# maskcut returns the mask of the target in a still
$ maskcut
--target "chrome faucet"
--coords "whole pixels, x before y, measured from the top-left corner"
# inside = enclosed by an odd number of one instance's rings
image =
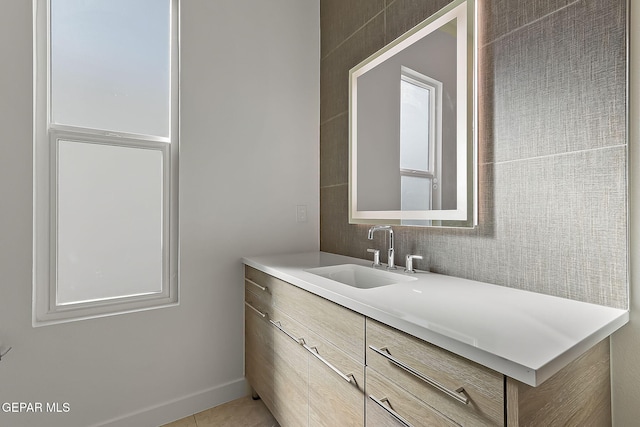
[[[368,239],[372,240],[374,236],[374,232],[379,230],[388,231],[389,233],[389,240],[388,259],[388,263],[387,270],[395,270],[396,268],[394,261],[394,237],[392,228],[388,225],[377,225],[371,227],[368,231]]]

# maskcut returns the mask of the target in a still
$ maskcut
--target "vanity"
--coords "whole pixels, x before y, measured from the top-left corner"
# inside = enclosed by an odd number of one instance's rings
[[[478,189],[477,3],[473,0],[456,0],[349,70],[349,224],[369,225],[369,240],[378,231],[388,232],[388,254],[372,249],[375,268],[370,261],[320,252],[245,258],[245,368],[247,380],[282,426],[510,426],[611,426],[611,401],[609,336],[630,320],[628,311],[422,271],[385,270],[382,262],[394,266],[394,227],[474,228],[479,225]],[[405,259],[407,270],[420,258],[418,253]]]
[[[517,426],[590,425],[611,425],[609,355],[609,336],[628,321],[627,311],[421,271],[411,274],[373,269],[370,261],[320,252],[245,258],[245,367],[247,380],[282,426]],[[368,288],[373,279],[381,281]]]

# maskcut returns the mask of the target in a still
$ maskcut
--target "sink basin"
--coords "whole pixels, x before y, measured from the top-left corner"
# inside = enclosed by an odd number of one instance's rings
[[[416,278],[387,271],[372,269],[374,268],[353,264],[343,264],[334,266],[320,267],[304,270],[308,272],[326,278],[354,287],[364,289],[374,288],[403,282],[417,280]]]

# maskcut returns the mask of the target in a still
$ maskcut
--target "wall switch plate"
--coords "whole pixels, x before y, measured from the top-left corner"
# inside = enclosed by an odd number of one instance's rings
[[[296,208],[296,221],[299,222],[307,222],[307,206],[305,205],[297,205]]]

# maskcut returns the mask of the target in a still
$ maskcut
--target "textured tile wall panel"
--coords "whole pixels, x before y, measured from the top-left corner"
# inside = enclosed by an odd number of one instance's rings
[[[349,38],[336,49],[321,60],[321,90],[320,121],[323,123],[338,114],[348,111],[348,84],[349,70],[375,52],[384,46],[384,17],[382,13],[372,20],[359,31]],[[325,28],[321,23],[321,31]]]
[[[451,2],[453,0],[432,0],[428,1],[422,0],[397,0],[390,2],[386,10],[386,42],[389,43],[432,15]]]
[[[320,249],[327,252],[345,254],[364,259],[371,257],[365,250],[369,248],[385,248],[385,234],[377,234],[372,242],[367,239],[368,225],[353,225],[348,223],[348,184],[320,188],[321,207],[320,211],[321,241]],[[380,251],[382,259],[384,249]]]
[[[626,61],[624,3],[618,0],[610,1],[589,0],[576,3],[494,42],[488,50],[492,50],[493,70],[482,70],[493,74],[494,88],[493,111],[495,162],[512,160],[621,144],[625,144]]]
[[[437,272],[533,291],[622,308],[626,307],[627,255],[626,213],[624,208],[626,201],[625,146],[531,159],[493,165],[496,187],[493,196],[495,205],[484,196],[481,205],[494,220],[485,222],[474,233],[454,232],[443,230],[433,233],[418,232],[418,246],[428,253],[429,264],[424,267]]]
[[[321,32],[321,57],[324,57],[363,26],[371,19],[379,13],[383,11],[385,4],[385,0],[323,0],[320,5],[320,18],[324,25]]]
[[[625,203],[626,199],[625,146],[610,149],[594,150],[542,159],[537,159],[496,165],[496,179],[518,184],[498,188],[496,196],[496,205],[501,207],[497,217],[497,233],[507,241],[510,270],[507,285],[587,301],[598,301],[604,304],[621,307],[626,295],[626,265],[627,247]]]
[[[627,264],[625,78],[625,0],[535,1],[485,0],[481,4],[479,71],[479,226],[475,229],[441,229],[395,226],[398,264],[403,264],[406,253],[425,255],[416,267],[466,278],[622,308],[627,307]],[[367,225],[348,225],[347,169],[348,131],[344,116],[333,117],[346,109],[348,85],[335,80],[349,65],[333,71],[334,65],[359,56],[361,60],[374,51],[355,52],[373,32],[364,28],[349,37],[356,41],[331,63],[323,61],[321,99],[324,106],[322,131],[321,180],[321,250],[366,258],[366,247],[381,248],[381,258],[386,261],[386,235],[377,236],[373,242],[366,239]],[[390,41],[424,18],[430,1],[388,0],[383,18],[386,22],[384,40]],[[329,24],[321,21],[323,32]]]
[[[557,11],[563,7],[576,2],[576,0],[536,0],[532,1],[514,0],[480,0],[478,3],[479,13],[490,25],[486,27],[486,33],[485,35],[488,40],[494,40],[508,33]]]
[[[478,77],[477,81],[478,101],[478,159],[480,164],[490,163],[494,161],[495,156],[494,143],[495,138],[494,133],[496,119],[495,110],[495,87],[494,58],[493,45],[489,45],[478,49]]]
[[[340,184],[348,184],[349,156],[349,116],[347,111],[341,114],[320,125],[320,186],[322,187]]]

